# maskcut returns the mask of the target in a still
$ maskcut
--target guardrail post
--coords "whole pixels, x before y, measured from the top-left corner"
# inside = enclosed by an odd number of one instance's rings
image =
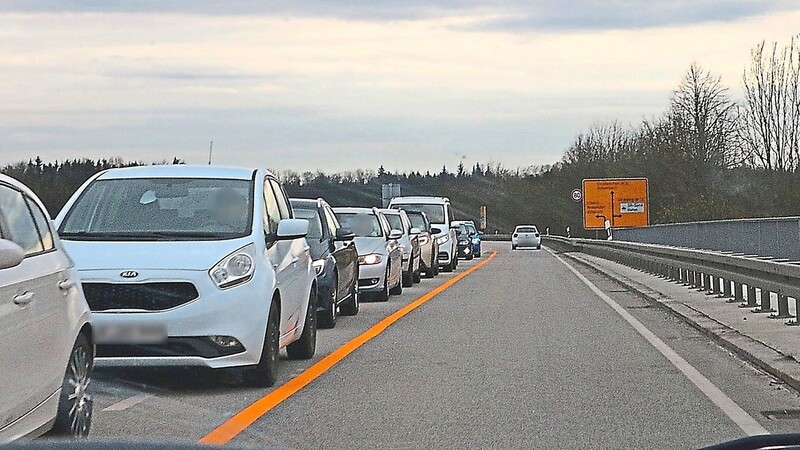
[[[795,320],[790,320],[786,322],[785,321],[785,325],[790,326],[798,326],[798,320],[800,320],[800,297],[795,297],[795,307],[796,311]]]
[[[710,274],[705,274],[705,278],[704,282],[706,294],[713,294],[715,290],[714,287],[714,281],[715,281]]]
[[[761,288],[761,302],[759,308],[752,310],[752,312],[757,313],[770,313],[775,311],[771,306],[771,291]]]
[[[739,282],[733,281],[734,298],[726,300],[729,303],[741,303],[743,300],[743,285]]]
[[[731,282],[731,280],[720,278],[722,279],[720,279],[723,284],[723,291],[721,295],[721,297],[728,298],[732,297]]]
[[[778,309],[777,314],[773,314],[769,315],[769,318],[776,319],[783,319],[795,317],[789,313],[788,297],[780,292],[777,293],[778,299]]]
[[[739,305],[739,307],[744,308],[753,308],[758,306],[756,296],[756,290],[755,286],[747,285],[747,299],[746,303]]]

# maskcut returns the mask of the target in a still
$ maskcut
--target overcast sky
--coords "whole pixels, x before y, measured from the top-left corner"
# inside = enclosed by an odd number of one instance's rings
[[[191,163],[206,163],[209,141],[214,139],[214,163],[298,170],[340,171],[359,168],[422,171],[490,161],[513,167],[556,162],[575,136],[593,124],[616,120],[630,125],[664,112],[670,93],[693,60],[722,77],[736,96],[749,50],[762,39],[784,41],[800,31],[800,3],[795,0],[500,0],[419,0],[189,1],[133,0],[118,1],[0,0],[0,164],[41,156],[45,159],[117,157],[148,161],[180,157]]]

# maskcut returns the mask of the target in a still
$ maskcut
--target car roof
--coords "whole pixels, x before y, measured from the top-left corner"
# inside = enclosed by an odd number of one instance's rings
[[[332,209],[336,213],[358,213],[375,214],[373,208],[357,207],[337,207]]]
[[[401,215],[401,211],[396,209],[384,208],[378,210],[380,211],[380,212],[385,214],[392,215]]]
[[[296,198],[290,198],[290,202],[292,206],[313,207],[318,207],[327,203],[321,198],[316,199]]]
[[[147,166],[142,166],[110,169],[104,172],[97,178],[98,180],[119,179],[148,178],[216,178],[250,180],[253,178],[254,172],[258,169],[237,167],[230,167],[207,165],[151,165]]]
[[[530,225],[518,225],[514,228],[516,229],[524,227],[529,227],[536,228],[536,225],[528,224]]]
[[[395,197],[391,200],[390,204],[401,203],[411,203],[432,204],[450,203],[449,198],[445,197],[421,196],[403,196],[401,197]]]

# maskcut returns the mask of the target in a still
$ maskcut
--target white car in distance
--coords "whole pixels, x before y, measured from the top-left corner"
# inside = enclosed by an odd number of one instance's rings
[[[0,379],[0,443],[24,437],[34,437],[50,430],[57,436],[86,437],[90,431],[93,403],[88,389],[92,372],[94,351],[90,312],[78,281],[78,274],[52,227],[45,208],[33,192],[12,178],[0,174]]]
[[[541,237],[536,225],[517,225],[512,235],[512,250],[516,250],[518,248],[530,248],[541,249]]]
[[[98,365],[149,366],[198,366],[243,369],[247,381],[257,385],[272,385],[275,381],[279,349],[285,347],[290,358],[307,359],[314,355],[316,342],[315,275],[306,238],[309,222],[294,218],[286,194],[275,177],[267,171],[241,168],[173,165],[112,169],[92,177],[71,197],[55,220],[68,250],[77,263],[88,303],[94,313]]]

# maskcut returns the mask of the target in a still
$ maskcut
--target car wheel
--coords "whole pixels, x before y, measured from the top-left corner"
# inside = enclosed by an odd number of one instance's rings
[[[537,245],[536,249],[539,250],[541,249],[541,245]]]
[[[422,262],[418,263],[417,269],[413,274],[413,282],[416,283],[420,283],[421,281],[421,263]],[[421,255],[419,258],[420,258],[421,261]]]
[[[353,285],[351,286],[350,293],[348,300],[342,304],[340,311],[342,315],[353,316],[357,315],[359,311],[360,306],[359,299],[360,294],[359,293],[357,281],[354,281]]]
[[[409,270],[402,273],[402,287],[411,287],[413,284],[413,271],[412,273],[413,264],[410,264]]]
[[[440,270],[438,262],[438,253],[433,257],[432,264],[433,276],[438,276]]]
[[[246,382],[252,386],[267,387],[274,385],[277,379],[277,368],[279,353],[279,346],[280,310],[277,301],[273,301],[270,307],[265,338],[260,358],[259,363],[248,370],[244,374]]]
[[[337,320],[337,298],[338,276],[334,272],[330,296],[328,299],[329,304],[324,312],[318,313],[319,317],[319,321],[318,321],[320,328],[334,328]]]
[[[512,250],[516,250],[517,248],[517,246],[516,245],[512,245]]]
[[[390,272],[387,264],[387,269],[384,278],[383,289],[378,293],[376,297],[378,301],[384,302],[389,300],[390,291],[388,285],[388,280]]]
[[[390,295],[401,295],[403,291],[403,283],[404,273],[401,272],[401,276],[398,280],[396,286],[389,290]]]
[[[465,259],[468,260],[473,260],[474,256],[471,252],[469,255],[467,255]]]
[[[55,421],[52,430],[52,434],[59,436],[75,438],[86,438],[90,431],[93,408],[93,400],[87,389],[90,382],[93,366],[93,349],[85,335],[80,333],[72,349],[64,377]]]
[[[316,291],[312,288],[309,299],[303,332],[299,339],[286,347],[288,355],[290,359],[310,359],[315,355],[317,327],[316,318]]]

